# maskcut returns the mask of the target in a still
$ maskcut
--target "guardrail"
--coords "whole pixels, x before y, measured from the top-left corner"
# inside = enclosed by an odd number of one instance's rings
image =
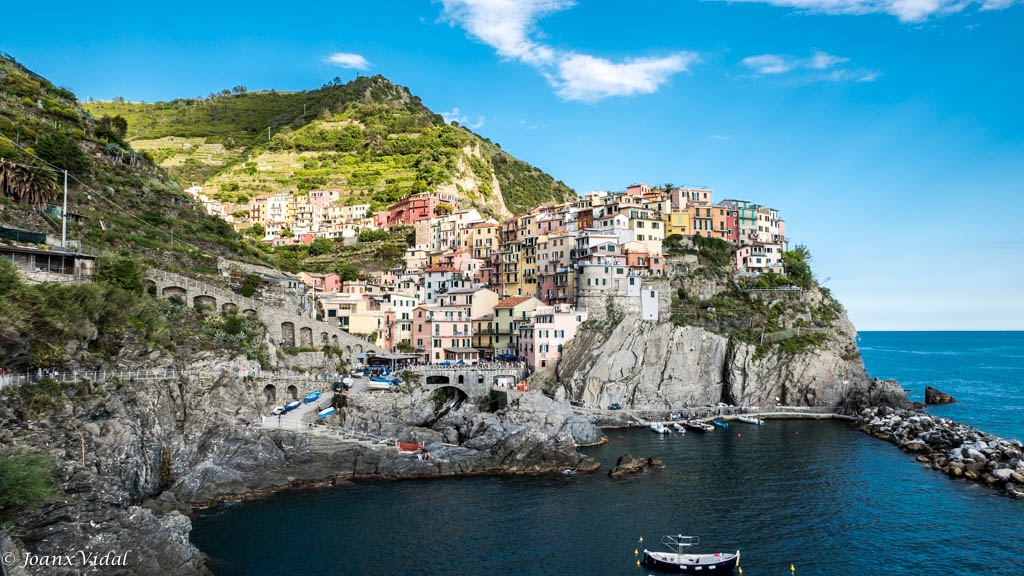
[[[255,372],[229,367],[222,370],[208,371],[180,371],[173,369],[155,369],[46,372],[37,371],[0,376],[0,389],[10,386],[36,382],[47,379],[60,383],[79,383],[87,380],[98,383],[117,380],[118,381],[171,380],[180,378],[209,379],[216,379],[226,372],[242,378],[250,378],[261,381],[286,381],[331,382],[341,379],[342,375],[314,374],[289,371]]]

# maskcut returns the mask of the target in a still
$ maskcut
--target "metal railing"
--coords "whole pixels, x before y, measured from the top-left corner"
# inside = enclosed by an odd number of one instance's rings
[[[261,381],[285,381],[294,382],[329,383],[338,379],[341,375],[334,375],[315,373],[305,373],[293,371],[280,371],[264,372],[260,370],[245,370],[234,367],[226,367],[220,370],[204,371],[193,370],[183,371],[172,369],[101,370],[93,371],[36,371],[0,376],[0,389],[10,386],[37,382],[47,379],[60,383],[77,383],[85,381],[100,383],[111,381],[127,381],[172,380],[180,378],[207,379],[215,379],[226,373],[232,373],[239,378],[250,378]]]

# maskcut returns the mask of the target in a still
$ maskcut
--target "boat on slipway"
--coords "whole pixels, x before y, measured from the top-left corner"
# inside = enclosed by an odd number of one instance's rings
[[[688,421],[684,423],[685,427],[693,431],[704,433],[714,431],[714,426],[710,424],[699,422]]]
[[[650,429],[656,433],[661,434],[668,434],[672,431],[659,422],[655,422],[650,424]]]
[[[670,551],[653,551],[644,549],[641,564],[646,568],[663,572],[679,574],[732,574],[735,568],[739,565],[740,557],[740,550],[733,553],[713,553],[697,554],[687,553],[690,547],[699,544],[699,538],[694,536],[672,535],[661,538],[663,543]]]

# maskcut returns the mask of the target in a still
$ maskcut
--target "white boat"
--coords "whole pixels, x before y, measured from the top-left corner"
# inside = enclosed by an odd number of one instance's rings
[[[746,416],[739,416],[738,419],[741,422],[749,424],[760,425],[764,424],[763,420],[754,417]]]
[[[676,431],[683,435],[685,435],[685,427],[681,424],[678,422],[676,422],[672,424],[672,426]]]
[[[671,432],[667,427],[658,422],[655,422],[650,425],[651,430],[659,434],[667,434]]]
[[[685,574],[732,574],[739,564],[740,556],[739,550],[734,553],[715,553],[695,554],[687,553],[688,549],[699,542],[698,537],[680,536],[665,536],[661,542],[669,548],[671,552],[644,550],[641,562],[643,566],[649,569],[670,573]]]

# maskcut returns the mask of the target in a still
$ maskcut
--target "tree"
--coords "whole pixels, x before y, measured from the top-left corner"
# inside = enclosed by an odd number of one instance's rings
[[[60,132],[55,132],[39,139],[34,147],[36,154],[48,163],[73,173],[82,173],[88,165],[88,161],[77,140],[70,135]]]
[[[0,192],[11,197],[17,202],[23,203],[38,207],[42,207],[57,197],[57,189],[56,174],[48,168],[31,166],[27,164],[19,163],[0,159]]]
[[[316,238],[309,247],[309,256],[318,256],[331,253],[333,250],[333,243],[329,240],[325,238]]]
[[[103,259],[96,274],[96,278],[99,282],[120,288],[132,293],[141,294],[143,290],[142,279],[142,269],[135,261],[129,258],[118,258],[113,260]]]
[[[800,245],[790,251],[783,252],[782,257],[786,267],[787,276],[792,283],[803,288],[809,288],[814,284],[813,276],[809,263],[811,256],[809,250],[804,245]]]
[[[663,184],[663,188],[666,193],[670,192],[675,188],[674,184],[670,183]]]
[[[349,262],[345,261],[341,261],[335,266],[334,271],[335,273],[339,274],[340,280],[348,282],[358,280],[359,276],[359,270]]]
[[[255,223],[251,226],[245,230],[245,235],[246,234],[258,239],[262,239],[265,235],[265,228],[259,223]]]
[[[437,205],[434,210],[435,215],[440,216],[445,216],[450,215],[453,211],[452,205],[448,203],[442,202]]]

